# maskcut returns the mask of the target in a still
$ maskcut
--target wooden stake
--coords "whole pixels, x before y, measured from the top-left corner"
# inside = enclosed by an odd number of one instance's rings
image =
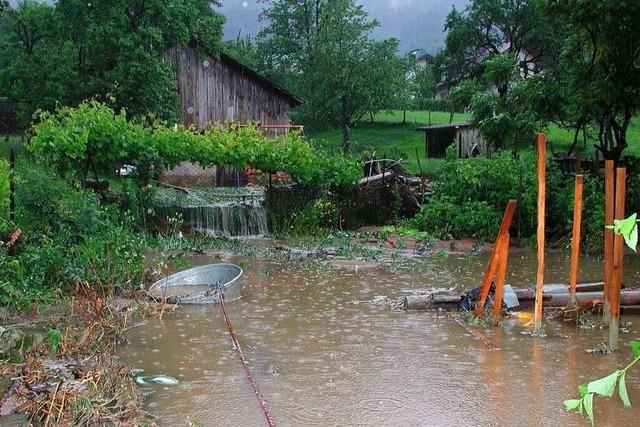
[[[498,265],[496,284],[495,290],[493,312],[493,321],[494,325],[498,325],[500,321],[502,313],[502,307],[503,293],[506,277],[509,246],[510,236],[508,232],[503,239],[503,243],[500,249]]]
[[[582,212],[583,190],[583,175],[576,175],[575,178],[574,203],[572,239],[571,246],[570,278],[569,285],[570,301],[567,308],[577,308],[577,303],[576,296],[575,296],[578,277],[578,271],[580,251],[581,235],[581,222]]]
[[[603,321],[608,322],[610,319],[610,291],[612,286],[613,258],[613,253],[614,235],[613,230],[605,228],[604,235],[604,289],[603,312]],[[614,203],[614,160],[607,160],[605,163],[605,226],[613,225],[615,204]]]
[[[623,272],[624,238],[619,234],[615,234],[614,238],[613,253],[613,267],[610,294],[610,313],[609,336],[609,350],[614,351],[618,349],[619,343],[620,296]],[[616,175],[615,219],[624,219],[625,215],[626,175],[626,168],[618,168]]]
[[[497,269],[497,258],[500,241],[508,232],[511,225],[517,204],[517,200],[511,199],[506,206],[501,225],[497,235],[496,239],[486,271],[482,282],[480,295],[474,312],[476,316],[479,316],[483,311],[490,289],[491,284],[495,276]]]
[[[543,298],[544,270],[545,232],[545,222],[546,180],[546,140],[544,134],[539,133],[536,138],[538,160],[537,167],[538,178],[537,219],[537,265],[536,288],[536,294],[534,316],[534,334],[540,334],[542,330]]]

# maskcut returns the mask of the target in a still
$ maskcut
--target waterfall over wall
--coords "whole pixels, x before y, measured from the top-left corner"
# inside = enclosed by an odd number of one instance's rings
[[[262,194],[254,192],[250,194],[221,194],[222,190],[210,189],[191,193],[187,196],[176,198],[168,201],[166,192],[161,196],[165,199],[154,208],[157,218],[162,221],[168,221],[173,218],[180,217],[186,230],[190,232],[215,236],[226,236],[230,237],[243,236],[254,236],[268,234],[266,210],[262,203]]]

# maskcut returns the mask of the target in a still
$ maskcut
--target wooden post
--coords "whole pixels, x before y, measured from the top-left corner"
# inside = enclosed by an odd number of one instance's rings
[[[614,351],[618,349],[619,343],[619,326],[620,304],[620,296],[623,272],[624,239],[622,235],[616,234],[614,237],[612,276],[610,294],[610,312],[609,335],[609,350]],[[616,186],[615,219],[624,219],[625,215],[626,175],[626,168],[618,168],[616,172]]]
[[[537,167],[538,178],[537,219],[537,264],[536,287],[536,294],[534,316],[534,325],[533,334],[540,334],[542,330],[543,298],[544,272],[545,231],[545,220],[546,182],[546,140],[544,134],[539,133],[536,138],[538,160]]]
[[[603,321],[608,322],[610,319],[611,306],[610,305],[610,291],[612,286],[613,256],[614,235],[613,230],[605,228],[604,235],[604,280]],[[614,191],[615,187],[614,180],[614,160],[605,160],[605,226],[613,225],[614,216]]]
[[[575,178],[574,201],[573,224],[571,247],[570,277],[569,284],[570,301],[568,305],[569,308],[577,308],[576,289],[578,277],[578,269],[580,252],[582,207],[583,195],[583,175],[576,175]]]
[[[510,236],[508,232],[503,239],[503,243],[500,249],[496,283],[494,299],[493,314],[493,321],[494,325],[498,325],[501,319],[502,309],[503,291],[506,278],[508,256]]]
[[[497,235],[496,239],[486,271],[482,282],[480,295],[474,312],[476,316],[479,316],[482,312],[487,299],[492,281],[495,276],[497,268],[497,256],[499,253],[500,242],[508,232],[511,225],[517,204],[517,200],[511,199],[506,206],[501,225]]]

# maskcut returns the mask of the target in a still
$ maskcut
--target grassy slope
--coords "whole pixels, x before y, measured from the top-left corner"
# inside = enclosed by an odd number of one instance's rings
[[[437,174],[438,165],[442,163],[442,159],[424,159],[424,133],[415,131],[414,128],[428,123],[428,113],[424,111],[407,111],[407,125],[402,125],[403,111],[392,111],[378,113],[372,122],[365,120],[351,130],[351,138],[354,152],[358,153],[376,151],[379,159],[384,154],[404,159],[409,170],[415,173],[420,171],[416,155],[416,148],[420,156],[420,162],[423,170],[429,175]],[[567,151],[573,140],[573,133],[553,125],[544,131],[558,153]],[[324,146],[334,150],[339,150],[342,142],[342,132],[338,130],[309,131],[308,136]],[[628,133],[629,147],[624,152],[628,155],[640,155],[640,117],[635,117],[631,122]],[[431,112],[431,124],[445,123],[449,122],[449,113],[443,112]],[[577,150],[588,155],[593,154],[595,141],[589,139],[585,150],[581,138]],[[454,121],[470,119],[470,115],[462,114],[454,114]]]

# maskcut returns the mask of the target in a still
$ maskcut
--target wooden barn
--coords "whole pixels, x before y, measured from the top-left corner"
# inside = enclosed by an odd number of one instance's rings
[[[166,58],[177,67],[178,74],[176,84],[180,97],[182,120],[185,125],[195,125],[198,129],[203,130],[213,125],[233,122],[242,124],[253,123],[263,126],[267,135],[275,135],[290,131],[290,109],[301,104],[301,100],[290,92],[231,57],[222,53],[216,58],[205,56],[188,47],[176,47],[167,51]],[[193,186],[217,185],[222,186],[238,186],[246,184],[246,179],[243,174],[230,167],[226,167],[221,170],[214,167],[204,169],[195,164],[183,162],[172,171],[163,172],[162,181],[176,185]]]
[[[442,158],[446,157],[446,151],[449,146],[456,144],[457,157],[462,158],[475,157],[488,154],[488,147],[486,142],[479,133],[478,129],[469,121],[460,121],[458,122],[448,123],[416,128],[416,130],[425,132],[425,156],[428,158]]]
[[[288,125],[290,109],[301,104],[300,100],[293,94],[228,55],[221,53],[218,59],[205,56],[188,47],[176,47],[167,52],[167,58],[178,67],[177,87],[180,97],[183,122],[187,125],[195,124],[199,129],[204,129],[214,123],[224,123],[231,122],[246,123],[250,122],[268,125]]]

